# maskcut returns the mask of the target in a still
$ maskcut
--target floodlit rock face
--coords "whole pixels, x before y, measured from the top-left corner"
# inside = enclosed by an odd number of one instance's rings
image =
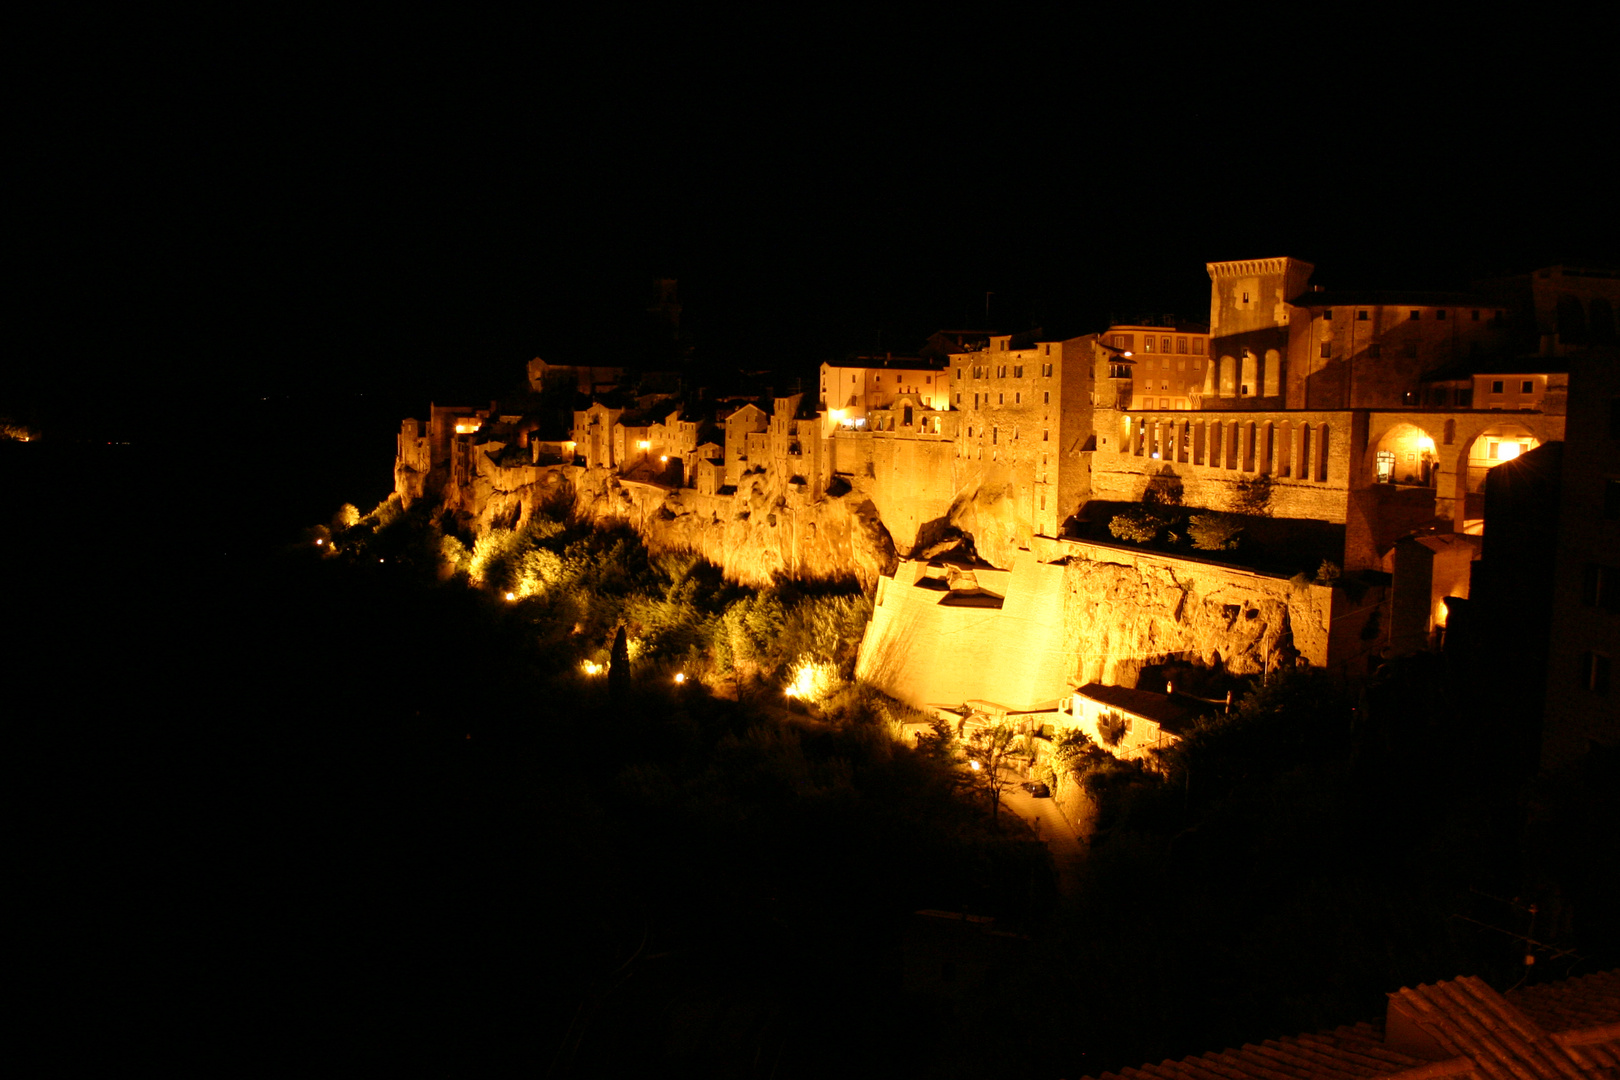
[[[1075,541],[1037,540],[1032,550],[1018,553],[1009,571],[977,571],[975,584],[1001,601],[961,601],[920,562],[903,562],[895,574],[880,581],[872,620],[861,649],[856,673],[894,696],[919,706],[985,699],[1013,708],[1035,708],[1087,682],[1136,687],[1144,668],[1173,660],[1245,674],[1301,658],[1312,664],[1326,664],[1335,590],[1226,567],[1119,550]]]
[[[1326,663],[1333,589],[1261,575],[1238,569],[1123,552],[1096,545],[1074,544],[1063,577],[1063,630],[1066,651],[1074,658],[1076,681],[1135,687],[1143,668],[1175,658],[1240,674],[1261,673],[1267,665],[1292,661],[1295,653],[1318,665]]]
[[[610,469],[569,466],[533,466],[518,468],[483,468],[467,483],[448,483],[443,494],[443,505],[466,515],[475,531],[523,526],[540,510],[550,507],[602,524],[625,523],[635,528],[653,551],[692,551],[715,563],[732,580],[760,587],[779,575],[801,579],[855,578],[868,590],[895,565],[894,548],[871,500],[858,495],[812,498],[804,485],[768,481],[764,474],[744,475],[735,494],[713,495],[623,479]]]

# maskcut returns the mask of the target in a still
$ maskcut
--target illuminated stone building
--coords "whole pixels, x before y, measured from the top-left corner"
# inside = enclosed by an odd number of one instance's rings
[[[955,485],[958,489],[986,484],[1003,487],[1015,502],[1015,518],[1030,536],[1057,536],[1062,522],[1077,511],[1089,492],[1086,452],[1092,438],[1092,400],[1096,367],[1095,335],[1057,341],[1041,340],[1032,335],[992,335],[983,349],[950,355],[950,406],[959,416],[955,439]]]
[[[1099,358],[1110,370],[1098,378],[1125,378],[1129,384],[1118,388],[1114,397],[1125,402],[1117,406],[1142,409],[1181,410],[1196,408],[1203,393],[1210,365],[1208,354],[1208,327],[1199,324],[1177,323],[1158,326],[1120,324],[1111,326],[1096,339],[1110,351]]]
[[[733,488],[739,483],[742,475],[756,463],[763,468],[765,441],[762,434],[769,428],[770,417],[764,410],[751,403],[742,406],[717,419],[724,433],[725,459],[725,484]]]
[[[840,365],[823,363],[819,370],[820,402],[828,424],[861,429],[870,410],[890,407],[901,395],[909,395],[914,402],[928,409],[946,409],[948,381],[943,364],[928,364],[916,358],[885,357],[856,357],[852,363]]]

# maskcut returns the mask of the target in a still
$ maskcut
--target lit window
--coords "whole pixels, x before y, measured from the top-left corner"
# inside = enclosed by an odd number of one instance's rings
[[[1155,338],[1151,335],[1144,336],[1143,349],[1144,352],[1153,352],[1155,347]]]

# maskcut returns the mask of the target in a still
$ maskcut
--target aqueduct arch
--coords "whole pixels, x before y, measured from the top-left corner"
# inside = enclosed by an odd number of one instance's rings
[[[1453,522],[1453,532],[1465,533],[1470,518],[1468,495],[1483,492],[1484,476],[1492,466],[1527,450],[1563,437],[1564,417],[1531,412],[1515,413],[1464,411],[1444,414],[1374,410],[1370,415],[1361,474],[1352,486],[1360,488],[1379,483],[1378,456],[1381,451],[1392,455],[1388,483],[1401,485],[1409,474],[1414,485],[1426,484],[1435,490],[1435,517]],[[1481,457],[1477,474],[1471,467],[1471,455],[1477,443],[1484,455],[1495,444],[1498,458]],[[1476,512],[1483,502],[1476,497],[1472,502]],[[1430,462],[1425,472],[1422,462],[1426,454]],[[1515,450],[1500,449],[1513,443]]]

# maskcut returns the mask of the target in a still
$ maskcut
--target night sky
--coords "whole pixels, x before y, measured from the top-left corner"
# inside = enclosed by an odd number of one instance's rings
[[[1205,261],[1288,254],[1316,262],[1318,284],[1456,287],[1479,275],[1565,262],[1620,263],[1609,149],[1616,94],[1580,56],[1602,27],[1549,24],[1478,33],[1456,18],[1245,23],[1120,16],[1054,23],[990,18],[944,25],[807,16],[795,24],[669,14],[608,15],[588,25],[401,24],[394,15],[325,26],[235,16],[229,24],[36,26],[12,172],[24,182],[11,222],[22,335],[4,387],[8,409],[74,402],[81,415],[243,395],[382,392],[442,400],[486,398],[516,385],[528,357],[609,362],[635,329],[655,275],[676,276],[698,357],[713,364],[810,372],[820,360],[855,352],[911,351],[931,329],[970,326],[990,325],[1078,333],[1145,312],[1207,317]]]

